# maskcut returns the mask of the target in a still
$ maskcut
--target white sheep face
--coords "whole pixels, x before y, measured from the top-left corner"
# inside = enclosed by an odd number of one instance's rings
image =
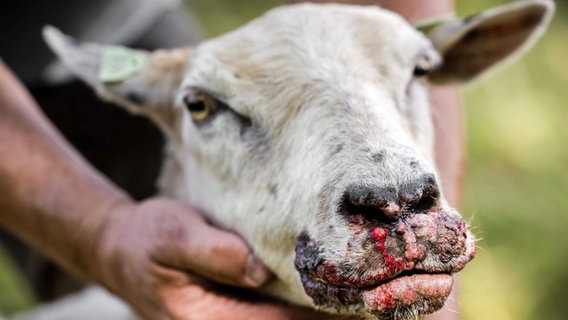
[[[168,192],[203,208],[219,224],[238,231],[248,239],[258,254],[286,285],[288,298],[303,303],[312,303],[304,292],[297,270],[292,267],[299,235],[305,235],[317,243],[323,257],[335,265],[348,264],[345,272],[354,272],[366,254],[354,251],[351,246],[364,246],[368,241],[355,233],[368,235],[374,223],[363,223],[360,227],[348,221],[358,212],[342,212],[347,188],[366,187],[377,192],[383,188],[399,189],[417,183],[426,177],[435,179],[432,151],[432,124],[424,84],[412,75],[419,60],[439,61],[438,55],[428,40],[396,15],[378,9],[356,8],[303,6],[277,10],[228,35],[202,44],[193,53],[178,96],[179,109],[184,109],[183,98],[205,94],[219,102],[209,117],[195,122],[185,109],[181,118],[182,142],[172,147],[178,158],[196,163],[185,170],[186,178],[169,187],[170,177],[162,181]],[[360,277],[373,277],[382,272],[380,262],[365,267]],[[378,211],[376,219],[383,219]],[[278,294],[284,293],[279,286]]]
[[[519,30],[527,34],[516,46],[496,51],[503,58],[534,37],[548,19],[551,4],[536,1],[537,6],[511,6],[457,24],[452,22],[435,29],[428,38],[394,14],[378,8],[334,5],[300,5],[277,8],[235,31],[204,43],[193,49],[143,54],[143,67],[115,83],[103,83],[96,76],[105,47],[93,45],[75,46],[54,31],[47,31],[49,42],[71,67],[104,97],[155,120],[169,138],[166,161],[160,183],[165,194],[188,202],[202,209],[215,224],[242,234],[257,254],[275,273],[277,279],[263,290],[293,302],[335,312],[388,319],[405,319],[440,309],[452,288],[452,274],[462,269],[475,255],[474,238],[457,212],[448,206],[441,191],[433,158],[433,129],[425,80],[438,81],[471,79],[494,63],[475,62],[457,70],[443,67],[456,59],[455,48],[468,53],[467,60],[482,54],[471,35],[472,30],[493,39],[494,24],[524,21]]]

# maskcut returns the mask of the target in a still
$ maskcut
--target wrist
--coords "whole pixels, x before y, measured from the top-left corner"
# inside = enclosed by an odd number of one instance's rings
[[[87,249],[83,255],[82,261],[79,262],[79,268],[87,273],[85,275],[88,279],[103,285],[112,290],[113,284],[117,280],[110,276],[116,274],[117,269],[121,268],[121,260],[127,259],[126,257],[121,258],[120,247],[121,239],[119,239],[121,231],[127,234],[128,226],[126,221],[136,210],[138,204],[126,197],[118,197],[110,199],[98,208],[93,223],[89,223],[92,227],[86,225],[86,229],[91,231],[84,239]]]

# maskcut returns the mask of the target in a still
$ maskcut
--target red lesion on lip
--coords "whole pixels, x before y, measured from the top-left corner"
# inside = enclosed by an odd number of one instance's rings
[[[380,252],[382,256],[384,264],[387,269],[385,272],[387,274],[395,274],[400,271],[406,269],[406,263],[404,259],[398,258],[394,255],[388,252],[386,242],[389,231],[386,229],[379,227],[375,227],[371,229],[371,238],[376,241],[374,245]]]
[[[353,235],[348,244],[344,260],[332,261],[323,258],[315,242],[311,241],[312,249],[305,250],[311,246],[297,246],[296,266],[301,273],[306,291],[318,305],[344,306],[353,305],[363,306],[368,312],[380,315],[413,308],[424,313],[431,313],[442,307],[445,300],[451,291],[453,281],[450,273],[459,272],[475,255],[475,245],[473,239],[468,237],[466,224],[457,214],[450,211],[438,210],[430,212],[410,214],[397,221],[387,222],[373,222],[353,214],[348,222]],[[308,252],[318,257],[316,262],[311,263],[307,255],[300,252]]]
[[[451,292],[453,284],[453,279],[451,275],[445,274],[420,274],[415,275],[400,277],[362,293],[364,305],[367,310],[382,313],[388,313],[395,309],[399,309],[405,307],[409,308],[419,301],[426,302],[426,310],[421,310],[425,312],[433,312],[441,308]]]
[[[397,222],[378,226],[372,226],[368,223],[351,225],[353,236],[349,243],[344,263],[333,263],[324,259],[313,269],[309,271],[312,279],[334,285],[355,288],[369,287],[383,283],[394,278],[402,273],[452,273],[461,270],[472,257],[465,254],[467,249],[466,242],[467,234],[465,223],[459,216],[445,212],[430,212],[426,214],[415,214]],[[423,264],[424,258],[430,256],[428,267]],[[361,257],[361,247],[370,247]]]

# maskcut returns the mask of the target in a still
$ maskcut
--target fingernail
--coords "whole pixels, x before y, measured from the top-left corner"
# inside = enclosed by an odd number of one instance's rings
[[[245,273],[246,271],[246,276],[251,284],[254,286],[259,286],[263,284],[269,280],[271,276],[271,274],[267,268],[264,265],[255,255],[251,254],[248,259],[246,268]]]

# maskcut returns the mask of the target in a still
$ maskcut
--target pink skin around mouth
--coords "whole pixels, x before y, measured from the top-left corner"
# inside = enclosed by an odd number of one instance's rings
[[[391,318],[396,313],[402,313],[406,310],[417,311],[421,314],[428,314],[441,309],[452,290],[453,280],[452,276],[448,274],[415,274],[397,277],[379,285],[363,288],[355,288],[337,287],[333,285],[314,282],[304,278],[304,284],[306,291],[319,306],[330,305],[338,306],[343,305],[361,305],[367,313],[373,314],[382,318]]]
[[[311,265],[309,257],[317,256],[317,246],[310,240],[297,248],[297,268],[305,270],[301,277],[306,291],[318,305],[362,305],[367,312],[388,317],[403,310],[414,310],[423,313],[430,313],[440,309],[451,292],[453,281],[451,274],[459,271],[475,256],[475,245],[473,240],[468,238],[465,222],[458,216],[441,211],[424,214],[417,214],[395,225],[369,226],[356,219],[351,221],[354,231],[353,247],[362,241],[373,245],[375,254],[382,259],[379,271],[362,277],[369,269],[364,268],[357,272],[345,272],[346,265],[337,265],[323,260]],[[369,251],[372,258],[373,252]]]
[[[397,224],[394,228],[372,227],[367,234],[359,233],[359,238],[354,238],[355,244],[359,241],[370,241],[373,245],[377,254],[381,257],[382,265],[380,272],[364,277],[350,277],[338,265],[327,262],[319,263],[313,271],[316,277],[332,285],[359,288],[369,287],[389,280],[404,272],[439,274],[444,273],[453,273],[461,270],[475,256],[475,244],[471,241],[467,241],[467,234],[465,224],[461,219],[452,217],[436,218],[423,214],[412,217],[405,223]],[[445,257],[444,262],[440,261],[435,265],[424,266],[423,261],[428,254],[440,258]],[[365,269],[361,269],[357,274],[364,274]],[[431,215],[439,215],[437,212]]]
[[[451,275],[445,274],[415,274],[394,279],[377,287],[367,290],[362,293],[365,308],[370,311],[378,311],[387,313],[402,307],[410,307],[422,300],[427,302],[428,308],[433,311],[439,309],[443,304],[451,292],[453,283],[453,279]]]

